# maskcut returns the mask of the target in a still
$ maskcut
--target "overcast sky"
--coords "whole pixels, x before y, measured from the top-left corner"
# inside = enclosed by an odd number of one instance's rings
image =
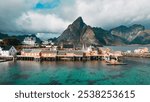
[[[82,16],[86,24],[93,26],[96,26],[101,27],[105,29],[109,29],[120,25],[126,25],[128,26],[136,23],[141,24],[142,24],[148,28],[150,24],[150,1],[148,0],[1,0],[0,7],[0,31],[3,32],[13,32],[17,31],[22,32],[28,32],[32,33],[43,32],[57,32],[61,33],[68,25],[74,21],[77,17]]]

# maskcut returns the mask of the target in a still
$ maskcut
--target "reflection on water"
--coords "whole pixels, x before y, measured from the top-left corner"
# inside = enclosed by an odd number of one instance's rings
[[[23,84],[33,85],[31,84],[38,85],[43,85],[41,84],[48,85],[89,85],[87,84],[94,85],[92,84],[99,85],[128,85],[133,85],[142,84],[142,85],[146,84],[150,84],[150,59],[140,58],[125,58],[124,61],[129,64],[128,65],[118,66],[107,66],[103,61],[99,61],[77,62],[68,61],[52,62],[38,62],[26,61],[12,62],[8,62],[0,63],[0,84],[7,84],[14,85],[12,84],[19,85],[17,84],[25,85]]]

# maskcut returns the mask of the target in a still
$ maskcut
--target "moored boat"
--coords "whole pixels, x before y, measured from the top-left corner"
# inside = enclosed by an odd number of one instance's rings
[[[107,61],[107,65],[126,65],[128,64],[121,62],[116,61],[118,60],[109,60],[111,61]]]

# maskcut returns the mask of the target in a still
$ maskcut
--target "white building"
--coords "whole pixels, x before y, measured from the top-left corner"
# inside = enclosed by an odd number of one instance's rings
[[[1,40],[0,38],[0,42],[3,42],[2,38]]]
[[[2,47],[0,47],[0,54],[1,56]]]
[[[50,44],[49,41],[43,41],[42,43],[43,45],[47,45]]]
[[[14,46],[7,46],[3,48],[0,47],[0,55],[5,57],[14,56],[16,55],[17,51]]]
[[[87,52],[93,51],[91,50],[95,47],[91,46],[87,47],[86,44],[83,44],[82,47],[82,51]]]
[[[132,53],[132,51],[131,50],[127,50],[126,53]]]
[[[55,44],[51,41],[43,41],[42,44],[45,45],[53,45]]]
[[[26,37],[23,42],[23,44],[28,45],[34,46],[36,43],[36,38],[34,37]]]
[[[58,46],[52,46],[50,49],[50,51],[57,51]]]
[[[144,53],[149,53],[149,49],[146,47],[145,48],[141,48],[133,50],[135,51],[133,52],[138,54],[139,52],[139,54]]]

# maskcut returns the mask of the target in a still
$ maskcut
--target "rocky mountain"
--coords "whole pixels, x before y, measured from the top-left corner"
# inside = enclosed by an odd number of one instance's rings
[[[120,45],[126,43],[127,41],[120,37],[116,35],[111,34],[110,31],[108,31],[98,27],[93,27],[86,25],[81,17],[80,17],[76,19],[73,23],[69,25],[67,29],[62,33],[60,37],[58,37],[57,42],[57,43],[61,44],[59,43],[69,43],[77,45],[77,46],[80,45],[84,44],[89,45],[94,45],[98,46],[107,45]]]
[[[145,30],[145,27],[141,25],[137,24],[135,24],[129,27],[123,26],[121,26],[117,27],[111,30],[110,31],[111,35],[115,36],[115,38],[118,37],[122,39],[120,42],[124,42],[124,44],[150,44],[150,30]]]
[[[87,26],[83,21],[81,17],[80,17],[76,19],[73,23],[69,25],[67,29],[62,33],[60,37],[58,37],[57,42],[60,43],[72,43],[76,44],[80,43],[81,37],[81,35],[84,35],[81,33],[85,32],[85,30]]]
[[[123,25],[110,30],[111,35],[119,37],[125,40],[127,40],[128,43],[132,42],[132,40],[133,40],[138,36],[140,32],[144,31],[145,27],[144,29],[144,26],[135,24],[136,25],[133,25],[129,27],[123,26]]]
[[[78,45],[80,44],[80,45],[84,43],[84,44],[93,45],[118,45],[135,44],[150,44],[150,30],[145,30],[145,27],[139,24],[135,24],[131,26],[128,27],[123,25],[120,26],[112,29],[110,30],[105,30],[101,28],[97,27],[93,27],[86,25],[81,17],[79,17],[71,24],[68,27],[61,35],[61,36],[58,37],[57,42],[58,43],[70,43]]]
[[[81,17],[80,17],[76,19],[73,23],[69,25],[67,29],[62,33],[60,37],[58,37],[57,42],[58,43],[70,43],[78,46],[79,45],[85,44],[90,45],[96,45],[100,46],[104,43],[99,42],[101,41],[97,39],[95,32],[91,26],[86,25]]]
[[[150,44],[150,30],[143,30],[145,31],[140,31],[137,35],[130,43],[133,44]]]
[[[76,46],[82,46],[83,44],[90,45],[102,46],[105,45],[119,45],[136,44],[150,44],[150,30],[145,30],[145,27],[139,24],[135,24],[129,27],[122,25],[118,27],[114,28],[110,30],[105,30],[99,27],[92,27],[88,25],[83,21],[82,17],[78,17],[72,24],[71,23],[58,38],[54,38],[48,39],[57,43],[58,44],[73,44]],[[7,34],[0,33],[0,39],[6,39],[4,38],[14,37],[21,41],[21,42],[23,41],[25,37],[30,37],[28,36],[36,37],[38,43],[42,42],[41,41],[41,37],[45,36],[45,33],[43,36],[43,33],[38,34],[39,35],[38,38],[36,33],[36,35],[24,35],[10,36]]]

